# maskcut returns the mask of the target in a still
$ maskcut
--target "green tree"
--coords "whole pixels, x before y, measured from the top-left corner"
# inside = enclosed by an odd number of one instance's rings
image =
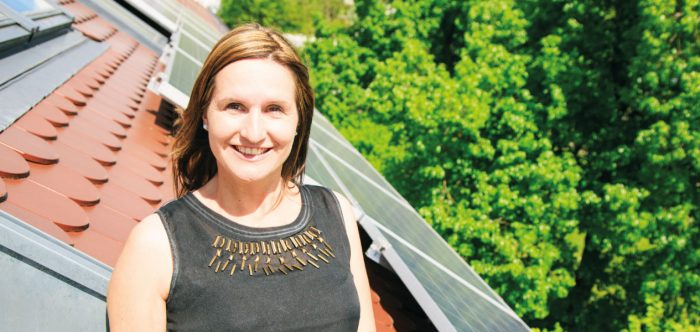
[[[463,50],[454,75],[436,61],[430,51],[432,31],[438,27],[433,5],[413,6],[398,1],[390,3],[358,1],[358,21],[348,32],[325,36],[305,50],[313,66],[319,107],[423,215],[519,313],[529,318],[542,318],[549,314],[548,304],[552,299],[565,297],[572,286],[580,237],[577,232],[578,170],[572,156],[555,154],[548,140],[542,137],[531,113],[538,109],[526,87],[528,57],[509,52],[525,41],[525,22],[517,10],[509,10],[513,3],[492,4],[478,1],[469,7],[472,21],[465,32],[472,49]],[[511,25],[503,25],[498,21],[505,17],[519,19]]]
[[[574,330],[692,330],[700,327],[700,236],[697,228],[700,179],[700,27],[699,0],[581,1],[465,1],[431,0],[401,1],[357,0],[355,23],[348,28],[319,29],[317,42],[306,48],[320,109],[450,243],[533,327]]]
[[[340,0],[222,0],[220,9],[218,14],[226,24],[232,27],[243,23],[256,22],[264,26],[273,27],[288,33],[300,33],[311,35],[315,33],[317,25],[322,24],[338,25],[343,26],[348,19],[348,7]]]

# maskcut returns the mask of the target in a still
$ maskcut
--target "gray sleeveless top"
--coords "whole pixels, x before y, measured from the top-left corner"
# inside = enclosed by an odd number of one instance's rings
[[[167,330],[199,331],[357,331],[360,313],[359,300],[349,265],[350,254],[348,241],[338,201],[332,192],[322,187],[306,185],[301,187],[302,208],[297,218],[290,224],[278,227],[254,228],[238,224],[208,208],[190,193],[161,207],[158,212],[168,235],[173,257],[173,274],[167,303]]]

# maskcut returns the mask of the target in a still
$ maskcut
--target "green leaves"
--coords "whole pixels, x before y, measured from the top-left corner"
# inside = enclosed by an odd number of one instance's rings
[[[688,1],[453,1],[441,0],[395,1],[357,0],[355,23],[350,27],[327,32],[304,51],[311,64],[319,108],[476,271],[534,328],[585,330],[688,330],[700,325],[700,232],[696,221],[700,218],[700,33],[700,1]]]

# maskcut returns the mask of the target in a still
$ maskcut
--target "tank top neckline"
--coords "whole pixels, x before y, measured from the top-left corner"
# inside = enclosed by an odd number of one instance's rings
[[[308,225],[311,215],[310,210],[311,200],[306,186],[300,185],[301,202],[301,208],[296,218],[290,223],[284,225],[263,227],[255,227],[243,225],[217,212],[206,205],[196,197],[192,192],[188,192],[183,198],[189,206],[202,214],[205,220],[209,221],[229,231],[249,238],[264,239],[275,237],[285,237],[302,231]]]

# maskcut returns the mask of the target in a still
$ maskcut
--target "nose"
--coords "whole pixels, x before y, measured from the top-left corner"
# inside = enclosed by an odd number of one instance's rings
[[[241,137],[249,143],[254,144],[260,143],[265,140],[266,132],[265,127],[264,120],[261,115],[261,113],[256,110],[251,110],[246,114],[246,118],[240,133],[241,133]]]

